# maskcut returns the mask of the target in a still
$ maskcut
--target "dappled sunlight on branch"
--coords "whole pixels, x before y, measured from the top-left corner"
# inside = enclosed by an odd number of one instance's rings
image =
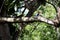
[[[27,23],[33,22],[37,22],[35,21],[41,22],[39,21],[45,22],[49,24],[54,25],[54,22],[51,20],[45,18],[41,16],[36,16],[34,17],[28,17],[16,18],[8,18],[4,17],[0,18],[0,22],[5,22],[3,21],[8,22],[21,22],[19,23],[25,22],[29,22]]]

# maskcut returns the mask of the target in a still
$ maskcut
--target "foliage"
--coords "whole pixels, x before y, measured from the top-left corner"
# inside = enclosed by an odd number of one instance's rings
[[[54,27],[45,23],[41,22],[32,22],[34,23],[30,23],[26,25],[25,29],[23,29],[22,33],[22,37],[20,34],[19,39],[20,40],[57,40],[57,34]],[[7,12],[6,12],[8,15],[9,16],[13,15],[14,17],[16,13],[17,16],[17,14],[20,15],[21,13],[21,8],[22,10],[21,5],[23,5],[23,1],[24,0],[21,0],[22,2],[19,2],[15,0],[6,0],[5,3],[5,5],[3,5],[7,8]],[[42,11],[42,16],[50,19],[54,19],[56,15],[56,12],[53,6],[47,3],[46,4],[45,6],[41,5],[40,6],[34,13],[33,16],[36,15],[37,11],[40,10]],[[17,23],[13,25],[16,26],[14,27],[18,28],[18,24]],[[20,9],[20,10],[19,11],[19,9]],[[25,14],[26,16],[26,13]],[[36,28],[35,29],[35,27],[36,27]]]
[[[36,22],[28,24],[25,28],[25,31],[23,33],[23,38],[22,36],[23,39],[21,40],[58,40],[56,39],[57,35],[56,37],[56,32],[54,27],[45,23],[39,22]],[[36,26],[35,30],[34,28]],[[34,30],[33,30],[33,29],[34,29]]]
[[[56,17],[56,11],[54,7],[50,4],[46,3],[46,5],[45,6],[41,5],[37,10],[34,15],[38,12],[38,10],[42,11],[42,16],[46,18],[53,19]]]
[[[24,30],[23,33],[23,37],[19,39],[26,40],[57,40],[57,34],[54,26],[52,26],[42,22],[32,22],[34,23],[27,24],[27,25]],[[36,15],[37,11],[40,10],[44,13],[41,15],[47,18],[51,19],[55,18],[56,14],[56,12],[53,6],[49,4],[46,4],[46,6],[41,5],[34,13],[33,15]]]

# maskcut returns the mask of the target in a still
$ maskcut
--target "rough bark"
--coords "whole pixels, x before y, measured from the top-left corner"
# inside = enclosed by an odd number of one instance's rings
[[[0,39],[3,40],[11,40],[9,29],[8,25],[6,24],[8,23],[0,23]]]

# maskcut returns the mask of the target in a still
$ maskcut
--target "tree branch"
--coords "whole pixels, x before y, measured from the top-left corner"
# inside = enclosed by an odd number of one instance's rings
[[[28,17],[16,18],[12,18],[0,17],[0,22],[20,22],[21,23],[26,22],[30,23],[31,22],[36,22],[36,21],[40,22],[41,21],[49,24],[54,25],[54,22],[51,20],[45,18],[41,16],[36,16],[34,17]]]

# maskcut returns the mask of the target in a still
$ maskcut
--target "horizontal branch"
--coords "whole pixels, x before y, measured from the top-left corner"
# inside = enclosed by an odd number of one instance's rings
[[[34,17],[28,17],[16,18],[12,18],[0,17],[0,22],[21,22],[19,23],[26,22],[36,22],[36,21],[40,22],[41,21],[49,24],[54,25],[54,22],[51,20],[45,18],[41,16],[36,16]]]

